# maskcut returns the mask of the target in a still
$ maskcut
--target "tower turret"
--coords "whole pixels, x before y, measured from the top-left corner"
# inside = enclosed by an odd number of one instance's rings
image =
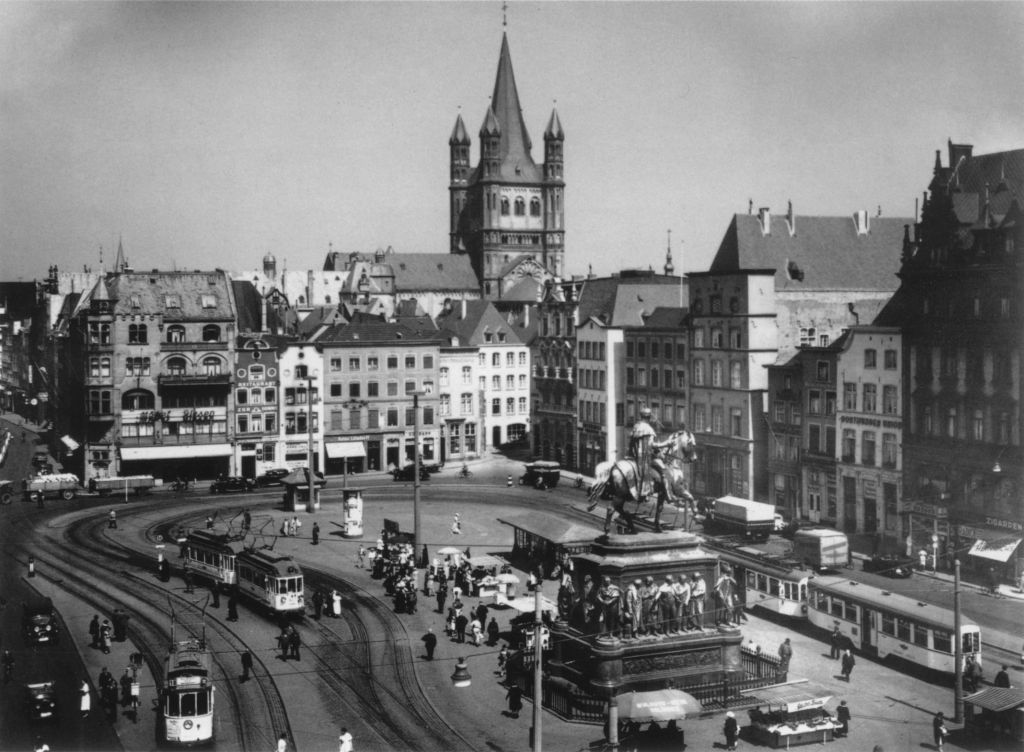
[[[265,276],[272,278],[276,277],[276,259],[272,253],[268,252],[263,258],[263,272]]]
[[[460,237],[459,228],[459,219],[466,206],[467,188],[470,171],[470,152],[471,140],[459,113],[449,141],[450,158],[450,252],[455,253],[465,252],[466,248]]]

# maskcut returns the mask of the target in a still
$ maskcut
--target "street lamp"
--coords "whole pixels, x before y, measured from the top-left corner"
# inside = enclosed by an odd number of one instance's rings
[[[413,508],[414,520],[413,543],[413,560],[415,561],[418,554],[421,537],[421,527],[419,503],[420,499],[420,471],[421,463],[420,440],[420,428],[419,397],[427,394],[425,390],[412,391],[414,418],[414,458],[413,481]]]

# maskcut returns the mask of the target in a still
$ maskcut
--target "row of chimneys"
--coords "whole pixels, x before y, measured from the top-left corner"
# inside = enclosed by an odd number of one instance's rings
[[[852,215],[857,236],[870,233],[870,219],[868,210],[858,210]],[[771,213],[769,207],[760,207],[757,214],[763,237],[771,234]],[[796,234],[795,217],[791,201],[789,201],[785,218],[789,234],[792,238]],[[750,198],[748,208],[748,214],[752,214],[754,201]],[[876,216],[880,217],[883,213],[879,204]]]

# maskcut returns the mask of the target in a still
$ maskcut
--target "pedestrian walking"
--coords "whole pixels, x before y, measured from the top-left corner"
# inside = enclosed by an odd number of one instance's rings
[[[183,569],[183,573],[182,575],[185,586],[185,593],[194,593],[194,582],[192,573],[187,561],[187,559]]]
[[[213,608],[220,608],[220,598],[218,585],[214,581],[210,587],[212,603],[211,604]]]
[[[852,653],[848,648],[842,652],[841,667],[842,674],[846,681],[850,683],[850,675],[855,664],[855,660]]]
[[[249,681],[250,673],[253,669],[253,658],[250,651],[246,650],[242,652],[241,657],[242,675],[240,681],[242,682]]]
[[[277,639],[279,651],[281,652],[280,659],[284,661],[288,661],[289,641],[289,637],[287,629],[282,629]]]
[[[508,712],[511,717],[517,719],[522,708],[522,691],[518,684],[512,684],[509,688],[507,692],[506,698],[508,702]]]
[[[109,654],[111,649],[113,630],[108,620],[103,620],[100,629],[100,636],[102,648],[104,654]]]
[[[126,706],[130,703],[131,693],[131,688],[132,678],[127,667],[119,681],[121,689],[121,705]]]
[[[94,615],[89,625],[89,632],[91,639],[91,647],[96,649],[99,645],[100,633],[100,621],[98,615]]]
[[[130,710],[133,722],[134,723],[138,723],[138,709],[141,703],[140,698],[140,682],[134,677],[130,686]]]
[[[483,631],[482,626],[478,618],[474,618],[471,623],[470,628],[470,632],[472,636],[473,643],[476,647],[482,645]]]
[[[995,687],[1002,688],[1011,688],[1011,684],[1008,672],[1008,666],[1004,664],[996,675],[993,682]]]
[[[933,719],[933,741],[936,748],[939,752],[943,750],[944,741],[948,735],[948,731],[945,725],[944,715],[942,711],[938,711]]]
[[[444,607],[448,592],[447,582],[441,580],[436,593],[437,613],[444,613]]]
[[[314,618],[318,621],[321,619],[324,603],[323,595],[320,590],[314,590],[312,598],[312,603],[314,607]]]
[[[488,645],[492,646],[496,645],[500,638],[500,630],[495,617],[491,617],[487,627]]]
[[[455,623],[456,641],[460,643],[465,643],[466,630],[468,625],[468,618],[463,614],[458,614],[455,619]]]
[[[790,662],[793,653],[790,638],[786,638],[779,648],[778,652],[780,659],[780,664],[779,668],[780,672],[788,672]]]
[[[312,529],[312,545],[318,545],[319,543],[320,528],[318,523],[314,522]]]
[[[726,745],[726,750],[733,750],[737,749],[738,725],[734,712],[730,711],[726,713],[726,717],[723,728],[723,733],[725,737]]]
[[[108,515],[108,529],[117,529],[117,517],[115,509],[110,509]]]
[[[342,599],[340,593],[336,590],[332,590],[332,614],[334,618],[340,618],[341,612]]]
[[[848,735],[849,729],[849,722],[851,717],[849,709],[845,700],[842,700],[836,711],[836,720],[840,723],[840,727],[838,731],[835,735],[844,737]]]
[[[89,714],[91,710],[91,691],[88,682],[83,679],[80,686],[80,710],[82,718],[86,718]]]
[[[839,658],[841,653],[842,635],[837,625],[830,636],[830,658],[835,659]]]
[[[366,549],[361,543],[358,550],[357,559],[357,568],[364,569],[364,563],[366,555]]]
[[[233,588],[229,594],[228,605],[227,603],[228,613],[227,620],[230,622],[234,622],[238,621],[237,604],[237,596],[235,591]]]
[[[286,734],[281,733],[278,738],[276,752],[287,752],[288,748],[288,743]]]
[[[301,638],[297,630],[293,627],[290,631],[288,637],[288,642],[291,656],[296,660],[301,660],[300,652],[301,642]]]
[[[428,628],[427,633],[421,638],[424,643],[426,652],[426,660],[433,660],[434,651],[435,651],[437,643],[437,638],[432,628]]]
[[[350,732],[344,727],[342,727],[339,737],[339,752],[353,752],[353,738]]]

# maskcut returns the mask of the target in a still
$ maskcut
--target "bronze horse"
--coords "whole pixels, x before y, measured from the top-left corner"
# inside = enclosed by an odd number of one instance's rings
[[[690,505],[694,501],[688,490],[681,464],[692,462],[696,456],[696,439],[692,433],[685,429],[674,432],[662,445],[665,470],[661,479],[656,478],[657,473],[649,469],[642,477],[635,459],[629,459],[600,463],[595,470],[596,481],[589,494],[587,511],[593,510],[602,499],[610,501],[606,516],[604,531],[608,533],[615,513],[626,520],[630,532],[635,532],[633,520],[637,511],[629,512],[625,507],[627,502],[634,502],[638,508],[647,501],[649,494],[654,493],[656,497],[654,524],[655,530],[661,532],[660,517],[666,499],[684,500]]]

